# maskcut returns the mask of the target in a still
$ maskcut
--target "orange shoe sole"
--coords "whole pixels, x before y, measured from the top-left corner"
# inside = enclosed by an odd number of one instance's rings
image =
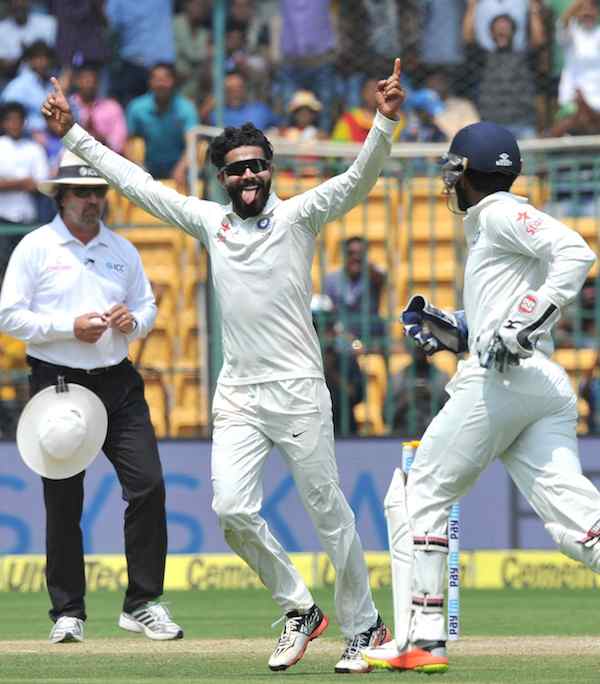
[[[301,660],[305,653],[309,643],[318,637],[327,629],[329,622],[327,615],[324,615],[323,618],[319,624],[311,634],[303,649],[299,654],[297,658],[292,662],[286,665],[274,667],[269,666],[272,671],[282,671],[288,669],[294,665]]]
[[[387,659],[379,659],[363,656],[367,663],[375,668],[393,670],[409,670],[431,674],[438,673],[445,673],[448,669],[448,657],[433,656],[427,651],[420,649],[412,649],[406,653]]]

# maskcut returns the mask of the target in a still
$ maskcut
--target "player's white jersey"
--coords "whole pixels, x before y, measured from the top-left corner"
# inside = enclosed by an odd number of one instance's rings
[[[469,350],[476,356],[475,343],[479,335],[490,330],[497,330],[518,304],[521,296],[533,291],[545,296],[561,310],[576,297],[597,257],[578,233],[529,204],[526,199],[507,192],[498,192],[484,198],[467,212],[464,222],[468,253],[465,269],[463,300],[469,331]],[[553,343],[550,334],[539,339],[538,349],[549,356],[553,351]]]
[[[203,242],[211,258],[211,273],[222,317],[224,362],[218,382],[229,385],[249,384],[302,377],[323,377],[320,348],[310,313],[311,285],[311,268],[316,237],[324,224],[341,216],[365,198],[377,179],[388,155],[396,122],[377,113],[372,129],[358,157],[346,172],[327,181],[311,190],[283,202],[272,192],[261,215],[243,220],[228,206],[184,196],[156,181],[138,166],[120,157],[75,125],[63,139],[66,146],[97,169],[109,182],[137,204],[166,222],[180,227]]]

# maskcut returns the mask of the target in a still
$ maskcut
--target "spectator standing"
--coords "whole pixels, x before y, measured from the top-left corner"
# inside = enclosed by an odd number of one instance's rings
[[[57,27],[56,18],[49,15],[31,12],[30,0],[9,0],[9,15],[0,22],[0,88],[9,80],[15,76],[19,62],[28,46],[37,41],[42,41],[49,46],[54,46],[56,38]]]
[[[404,87],[406,87],[406,74],[414,74],[418,62],[417,53],[417,44],[419,24],[419,2],[408,0],[347,0],[339,8],[337,19],[338,44],[337,49],[337,81],[338,95],[343,107],[347,109],[361,106],[363,83],[370,78],[377,78],[390,55],[400,52],[403,68]]]
[[[466,0],[424,0],[421,4],[421,18],[420,53],[423,67],[428,70],[444,69],[448,75],[454,91],[460,88],[464,77],[464,66],[465,55],[462,31],[463,20],[466,7]]]
[[[130,137],[141,137],[145,144],[144,165],[151,174],[159,178],[175,178],[180,182],[184,182],[186,133],[198,123],[196,109],[190,101],[175,91],[176,77],[174,67],[169,64],[157,64],[150,70],[149,85],[149,92],[131,101],[126,110],[127,129]]]
[[[474,40],[477,46],[487,51],[493,51],[497,48],[490,30],[490,26],[493,19],[498,16],[503,15],[509,16],[513,19],[515,27],[514,38],[514,50],[518,52],[525,52],[530,46],[530,38],[528,34],[528,17],[531,0],[468,0],[467,12],[474,10],[473,22]]]
[[[335,84],[335,52],[336,42],[331,15],[331,0],[280,0],[280,11],[282,20],[281,37],[281,61],[276,78],[277,88],[284,111],[297,90],[303,89],[312,90],[323,106],[319,123],[320,129],[330,132],[332,124]]]
[[[58,23],[58,30],[56,44],[57,61],[63,68],[79,67],[83,64],[95,64],[99,67],[109,59],[110,55],[107,39],[107,20],[104,11],[105,0],[49,0],[50,12],[55,15]]]
[[[206,0],[185,0],[182,7],[182,11],[173,18],[173,30],[176,54],[176,71],[181,94],[195,103],[199,102],[201,94],[206,90],[205,84],[207,80],[204,74],[209,68],[209,61],[212,52],[210,31],[207,25],[210,13],[210,3]]]
[[[111,98],[98,97],[99,78],[98,71],[93,65],[85,64],[75,71],[75,81],[76,93],[71,97],[78,109],[81,124],[88,130],[93,131],[96,138],[117,152],[122,152],[127,138],[127,128],[123,109],[117,101]]]
[[[565,60],[559,84],[558,102],[562,110],[558,116],[568,116],[575,113],[577,106],[577,92],[593,111],[600,115],[600,39],[599,10],[596,0],[574,0],[561,17],[558,23],[557,39],[565,52]]]
[[[124,523],[125,548],[129,581],[118,626],[129,631],[142,632],[151,639],[167,640],[181,638],[183,633],[162,604],[156,602],[163,592],[167,539],[164,483],[157,445],[145,397],[143,380],[126,356],[129,342],[149,333],[156,316],[156,305],[138,253],[130,242],[105,227],[101,221],[108,184],[97,172],[69,151],[64,156],[57,177],[40,183],[40,190],[54,197],[59,211],[52,222],[28,234],[15,249],[9,263],[0,297],[0,330],[27,342],[28,361],[31,367],[31,395],[57,383],[59,375],[66,382],[80,384],[97,394],[108,410],[108,432],[102,448],[118,474],[127,506]],[[86,619],[83,538],[80,524],[83,506],[84,471],[67,479],[42,479],[46,517],[46,579],[52,605],[49,615],[54,622],[49,638],[52,643],[83,640],[84,623]]]
[[[509,130],[518,138],[534,137],[536,133],[536,92],[535,77],[531,66],[531,62],[535,49],[541,46],[545,39],[544,28],[539,11],[531,11],[530,16],[531,36],[530,40],[531,50],[517,50],[514,39],[517,32],[517,25],[511,14],[498,15],[490,21],[489,32],[494,46],[492,50],[480,50],[477,46],[474,21],[477,0],[470,0],[463,26],[465,42],[472,47],[471,53],[473,62],[481,61],[482,67],[478,88],[478,109],[482,120],[497,122]]]
[[[34,193],[37,188],[37,182],[47,177],[49,172],[47,159],[44,149],[37,143],[24,137],[25,108],[17,102],[8,102],[0,107],[0,130],[4,133],[0,137],[0,224],[32,224],[38,219]],[[2,277],[13,249],[20,239],[22,235],[0,235],[0,278]]]
[[[176,58],[173,31],[172,0],[144,0],[140,2],[133,0],[106,0],[106,15],[116,43],[118,55],[111,78],[111,88],[114,95],[124,107],[133,99],[146,91],[150,68],[159,63],[174,64]]]
[[[23,105],[26,112],[26,133],[30,135],[44,147],[51,164],[56,161],[61,149],[60,141],[47,128],[46,123],[40,112],[41,105],[52,89],[50,81],[50,76],[54,58],[54,52],[48,45],[41,41],[36,41],[27,48],[25,55],[26,63],[22,65],[18,75],[8,84],[0,96],[2,102],[15,101]]]
[[[326,275],[324,283],[324,291],[332,300],[338,317],[345,331],[361,341],[367,349],[382,346],[385,333],[385,324],[379,313],[381,298],[387,275],[378,267],[368,261],[368,241],[361,237],[350,237],[344,243],[343,251],[344,263],[343,268]]]
[[[245,80],[241,74],[234,72],[225,76],[225,106],[223,110],[223,126],[229,126],[238,127],[247,122],[251,122],[257,127],[263,129],[269,129],[277,126],[279,122],[278,116],[263,102],[255,100],[249,101]],[[216,125],[214,112],[208,117],[211,124]]]

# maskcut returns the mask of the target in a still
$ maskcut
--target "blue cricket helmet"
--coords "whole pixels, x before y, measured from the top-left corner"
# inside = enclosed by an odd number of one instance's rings
[[[520,174],[522,166],[521,153],[515,137],[509,130],[493,122],[483,121],[466,126],[457,132],[451,143],[448,154],[467,158],[467,168],[486,173],[502,173],[516,176]]]

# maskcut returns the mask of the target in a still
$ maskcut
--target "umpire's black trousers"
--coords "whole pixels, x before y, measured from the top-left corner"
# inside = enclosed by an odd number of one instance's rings
[[[66,382],[79,384],[95,392],[105,405],[108,415],[108,432],[102,449],[115,468],[127,506],[124,521],[125,551],[128,569],[128,585],[123,606],[124,612],[130,612],[145,602],[156,599],[162,594],[167,546],[164,482],[156,439],[144,393],[142,377],[127,359],[115,366],[89,372],[50,364],[28,357],[31,368],[30,388],[32,396],[43,388],[56,384],[58,375],[64,376]],[[48,614],[54,620],[63,615],[85,619],[85,580],[82,533],[80,523],[82,514],[84,472],[73,477],[61,480],[42,478],[46,513],[46,579],[52,607]]]

